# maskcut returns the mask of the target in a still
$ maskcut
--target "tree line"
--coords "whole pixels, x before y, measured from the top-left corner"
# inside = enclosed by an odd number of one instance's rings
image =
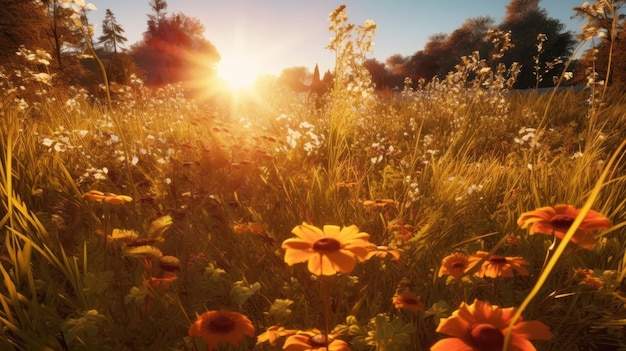
[[[578,39],[589,39],[584,32],[577,38],[575,34],[565,30],[565,25],[557,19],[549,17],[545,9],[540,7],[540,0],[510,0],[506,7],[503,21],[496,25],[493,17],[483,16],[468,19],[457,29],[450,33],[440,33],[432,35],[422,49],[409,56],[393,55],[384,62],[369,58],[365,63],[379,89],[401,89],[407,77],[416,82],[422,79],[428,81],[436,77],[442,78],[459,64],[462,56],[468,56],[476,52],[495,66],[501,62],[508,67],[515,61],[522,66],[514,87],[522,89],[554,86],[553,76],[560,76],[565,64],[572,54]],[[626,0],[615,0],[613,11],[594,9],[589,5],[573,8],[574,16],[587,20],[590,27],[600,31],[593,46],[567,68],[574,74],[567,84],[585,84],[589,67],[594,67],[599,76],[613,84],[625,85],[626,78],[626,23],[619,11]],[[608,78],[606,69],[608,57],[612,57],[613,69]],[[616,15],[620,24],[614,29],[611,24]],[[500,54],[503,45],[508,45],[504,53]],[[613,52],[608,55],[613,41]],[[507,44],[502,43],[504,39],[511,41]]]
[[[204,35],[204,27],[199,20],[181,13],[168,13],[166,0],[151,0],[143,39],[126,49],[127,39],[113,12],[107,8],[102,25],[102,34],[92,42],[93,37],[84,35],[72,19],[74,12],[67,6],[68,0],[4,0],[0,11],[0,66],[7,70],[20,68],[23,63],[15,53],[22,46],[32,50],[44,50],[54,58],[49,68],[58,82],[69,85],[93,86],[101,82],[97,66],[92,59],[81,57],[91,43],[104,64],[110,82],[126,84],[132,74],[139,76],[149,85],[159,85],[184,81],[193,87],[215,76],[217,65],[221,58],[217,49]],[[479,57],[488,59],[494,67],[500,63],[510,66],[514,61],[522,65],[514,88],[529,88],[553,86],[552,76],[560,73],[575,47],[577,39],[559,20],[548,16],[546,10],[540,7],[540,0],[510,0],[505,9],[505,15],[498,25],[492,17],[484,16],[468,19],[452,33],[433,34],[422,49],[409,56],[394,55],[381,62],[371,58],[363,63],[370,73],[377,89],[402,89],[406,78],[416,81],[443,77],[459,64],[461,57],[478,53]],[[588,74],[588,67],[594,66],[598,75],[614,84],[625,84],[626,77],[626,24],[619,10],[626,0],[616,0],[614,11],[601,11],[588,5],[574,8],[574,14],[588,21],[588,26],[578,39],[585,39],[595,29],[593,35],[600,39],[567,69],[575,72],[570,84],[583,84]],[[313,91],[322,95],[332,78],[332,73],[327,71],[322,79],[316,65],[312,75],[306,67],[287,67],[278,78],[278,83],[297,91]],[[80,17],[84,28],[92,28],[84,11]],[[614,68],[608,73],[605,67],[610,57]],[[611,25],[615,16],[619,19],[617,27]]]

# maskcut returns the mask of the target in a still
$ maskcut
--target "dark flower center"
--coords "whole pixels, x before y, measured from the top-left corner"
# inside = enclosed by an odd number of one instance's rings
[[[482,351],[501,351],[504,341],[504,337],[502,333],[497,329],[493,325],[485,323],[479,323],[471,326],[470,329],[470,335],[472,346]]]
[[[575,219],[569,216],[565,215],[557,215],[553,217],[552,217],[550,221],[550,224],[554,227],[560,229],[564,229],[566,230],[570,228],[573,223]]]
[[[465,264],[463,262],[459,261],[457,262],[452,263],[452,268],[457,268],[455,269],[464,268],[465,266]]]
[[[507,263],[507,259],[505,257],[497,255],[493,255],[487,260],[491,263],[499,264],[503,264]]]
[[[335,239],[331,238],[324,237],[324,238],[319,239],[314,243],[313,248],[316,251],[338,251],[341,247],[340,242]]]
[[[322,347],[327,346],[332,340],[332,336],[330,339],[328,335],[324,334],[317,334],[309,338],[309,345],[313,347]]]
[[[212,332],[221,334],[225,334],[233,330],[235,326],[235,321],[231,318],[227,316],[223,315],[219,315],[210,319],[208,325],[208,329]]]
[[[409,298],[404,297],[406,298],[403,298],[403,302],[408,305],[416,305],[418,304],[418,300],[417,299],[408,297]]]

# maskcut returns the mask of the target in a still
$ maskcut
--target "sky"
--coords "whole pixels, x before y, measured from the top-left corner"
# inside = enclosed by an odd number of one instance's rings
[[[325,48],[333,34],[328,31],[328,15],[341,4],[345,4],[349,22],[358,25],[371,18],[378,26],[374,40],[373,53],[369,57],[383,62],[394,54],[409,56],[422,49],[431,35],[439,33],[450,33],[461,26],[466,19],[481,16],[492,16],[497,24],[502,20],[508,0],[311,0],[168,0],[167,12],[171,14],[181,12],[188,16],[197,18],[205,27],[205,36],[216,48],[222,57],[222,63],[238,66],[245,64],[250,67],[251,73],[279,75],[284,68],[305,66],[312,72],[317,63],[321,73],[334,68],[334,54]],[[89,0],[98,8],[89,15],[91,23],[96,25],[96,39],[99,34],[106,9],[110,9],[125,32],[127,48],[142,38],[142,33],[146,30],[147,14],[151,13],[150,0]],[[549,17],[559,19],[568,30],[578,34],[583,23],[580,18],[571,18],[574,13],[571,8],[583,5],[581,0],[542,0],[539,5],[546,10]]]

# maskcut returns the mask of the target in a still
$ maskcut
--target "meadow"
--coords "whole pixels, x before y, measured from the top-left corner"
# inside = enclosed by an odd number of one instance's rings
[[[338,55],[334,84],[328,94],[319,98],[259,82],[255,92],[196,101],[179,84],[150,89],[138,78],[97,97],[79,88],[55,88],[45,75],[46,52],[24,52],[24,84],[12,85],[13,72],[3,72],[0,88],[0,224],[2,228],[0,252],[0,350],[205,350],[360,350],[557,350],[626,350],[626,287],[625,182],[626,100],[622,90],[591,81],[586,91],[512,92],[517,67],[501,67],[489,58],[469,56],[443,80],[410,83],[398,94],[377,94],[360,62],[370,49],[375,25],[351,26],[342,11],[331,13],[331,27],[336,35],[329,47]]]

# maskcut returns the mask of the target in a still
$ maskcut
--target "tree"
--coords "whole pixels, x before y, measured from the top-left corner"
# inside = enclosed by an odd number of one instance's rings
[[[316,63],[314,70],[311,82],[310,87],[311,92],[315,93],[319,97],[323,95],[326,91],[326,88],[322,82],[320,78],[320,74],[318,65]]]
[[[102,35],[98,39],[98,43],[103,45],[105,49],[117,54],[119,47],[123,46],[127,39],[123,34],[125,32],[123,28],[117,23],[115,16],[110,9],[106,9],[105,17],[102,24]]]
[[[108,77],[111,82],[117,82],[122,84],[126,84],[129,75],[126,63],[127,59],[122,59],[119,52],[118,52],[127,40],[127,38],[123,35],[124,30],[117,22],[115,16],[110,9],[107,9],[105,15],[102,25],[102,34],[98,39],[98,43],[102,45],[105,52],[100,58],[107,63],[105,64]]]
[[[486,39],[488,31],[494,24],[493,18],[486,16],[467,19],[461,26],[450,34],[439,33],[430,37],[423,50],[417,52],[412,56],[407,59],[404,65],[406,71],[412,79],[417,78],[431,79],[435,76],[443,77],[450,72],[455,70],[455,66],[461,61],[461,57],[470,55],[477,50],[481,57],[486,57],[490,49],[490,44]]]
[[[277,81],[279,85],[289,88],[291,90],[298,92],[304,92],[308,90],[308,87],[306,83],[310,78],[310,71],[306,67],[302,66],[292,67],[284,69],[281,73]]]
[[[417,79],[424,79],[428,80],[439,74],[441,70],[441,64],[442,58],[447,54],[444,50],[444,44],[447,39],[448,35],[444,33],[439,33],[429,37],[429,41],[425,45],[424,49],[417,52],[411,56],[405,65],[408,72]]]
[[[626,0],[615,0],[613,9],[607,8],[603,2],[596,2],[591,5],[587,4],[573,9],[577,12],[575,17],[580,17],[586,20],[583,31],[578,38],[582,40],[592,40],[592,47],[583,54],[575,72],[575,77],[581,80],[585,79],[587,69],[591,69],[598,74],[597,80],[605,80],[610,84],[626,85],[626,23],[624,14],[620,13],[621,8],[626,4]],[[609,56],[611,68],[607,78],[607,70],[609,63]]]
[[[191,85],[204,84],[207,80],[216,76],[216,69],[220,56],[213,44],[204,37],[204,26],[195,18],[179,13],[168,16],[165,12],[167,5],[164,0],[153,0],[151,4],[154,14],[148,15],[148,28],[144,35],[143,40],[132,47],[131,52],[138,66],[147,73],[146,84],[158,84],[178,82],[185,82]]]
[[[387,88],[389,85],[388,80],[390,73],[385,66],[385,64],[377,60],[372,58],[373,59],[368,59],[363,62],[363,66],[367,69],[370,74],[373,83],[374,83],[377,90],[381,90]]]
[[[561,62],[571,55],[575,42],[573,34],[569,32],[563,32],[565,26],[557,19],[549,18],[545,10],[539,7],[540,0],[511,0],[507,6],[505,18],[499,26],[500,31],[511,31],[511,41],[514,46],[504,56],[500,61],[508,65],[518,61],[521,65],[521,70],[515,84],[515,88],[530,88],[538,86],[553,86],[552,79],[543,79],[543,75],[559,75],[563,66]]]

